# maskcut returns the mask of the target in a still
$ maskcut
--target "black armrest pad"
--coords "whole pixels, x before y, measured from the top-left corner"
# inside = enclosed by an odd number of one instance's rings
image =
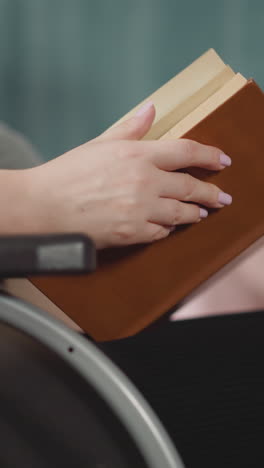
[[[89,273],[95,270],[96,266],[96,249],[91,239],[81,234],[53,234],[51,235],[29,235],[7,236],[0,236],[0,277],[21,277],[37,275],[53,274],[76,274]]]

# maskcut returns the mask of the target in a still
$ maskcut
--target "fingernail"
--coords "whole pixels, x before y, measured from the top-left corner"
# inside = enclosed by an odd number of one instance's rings
[[[220,192],[218,198],[219,203],[221,203],[223,205],[230,205],[232,202],[232,196],[226,193],[222,192]]]
[[[146,112],[154,105],[152,101],[150,101],[146,102],[143,106],[141,106],[135,114],[136,116],[140,116],[144,114]]]
[[[221,153],[219,159],[220,157],[220,161],[221,165],[226,166],[231,166],[232,162],[231,158],[227,155],[225,153]]]
[[[208,215],[208,211],[206,209],[202,208],[200,208],[200,218],[206,218]]]

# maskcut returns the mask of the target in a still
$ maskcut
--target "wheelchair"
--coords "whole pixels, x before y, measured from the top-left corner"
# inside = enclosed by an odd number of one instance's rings
[[[0,431],[1,435],[0,468],[48,468],[56,467],[93,468],[184,468],[176,448],[158,417],[136,387],[114,363],[91,341],[41,310],[7,293],[4,287],[4,279],[12,277],[19,278],[41,274],[79,274],[92,272],[96,267],[96,254],[94,246],[90,239],[80,234],[0,237],[0,273],[2,280],[0,299],[0,370],[1,374],[0,389]]]

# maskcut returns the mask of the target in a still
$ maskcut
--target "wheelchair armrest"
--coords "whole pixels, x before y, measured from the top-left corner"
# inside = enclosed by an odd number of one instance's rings
[[[96,266],[96,249],[91,239],[85,235],[79,234],[51,234],[49,235],[20,235],[0,236],[0,278],[11,277],[17,277],[15,278],[37,275],[87,274],[95,270]]]

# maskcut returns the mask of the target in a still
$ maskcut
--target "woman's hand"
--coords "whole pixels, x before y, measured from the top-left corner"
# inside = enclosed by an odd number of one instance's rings
[[[116,127],[110,129],[97,138],[39,167],[30,169],[27,174],[31,196],[35,206],[36,229],[42,232],[84,232],[92,237],[98,248],[139,243],[147,243],[166,237],[176,225],[197,222],[207,215],[207,211],[199,208],[198,203],[206,207],[220,208],[231,203],[231,197],[212,184],[200,181],[184,173],[172,172],[179,169],[195,166],[212,170],[220,170],[231,164],[231,160],[218,149],[187,140],[139,141],[148,131],[154,119],[155,111],[153,104],[148,103],[132,118]]]

